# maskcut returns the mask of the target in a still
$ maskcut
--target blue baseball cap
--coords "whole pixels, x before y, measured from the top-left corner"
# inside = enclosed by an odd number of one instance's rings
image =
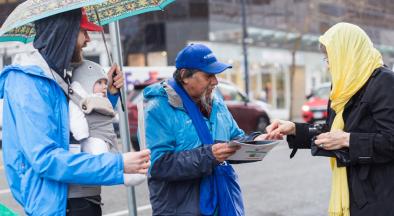
[[[231,65],[225,64],[218,61],[211,50],[207,46],[200,44],[190,44],[183,49],[179,52],[176,58],[176,69],[194,69],[210,74],[217,74],[222,72],[227,69],[232,67]]]

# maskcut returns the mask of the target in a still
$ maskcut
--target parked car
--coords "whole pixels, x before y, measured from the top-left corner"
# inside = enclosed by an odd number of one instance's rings
[[[270,118],[268,114],[268,106],[265,102],[256,100],[250,99],[233,84],[227,81],[221,80],[220,79],[217,90],[222,96],[229,110],[238,124],[241,129],[248,133],[255,131],[265,131],[266,126],[270,125]]]
[[[261,101],[251,100],[243,93],[233,84],[226,81],[220,80],[218,86],[217,91],[223,98],[229,110],[238,124],[241,129],[248,133],[255,131],[264,131],[266,126],[270,125],[270,118],[267,111],[268,105]],[[129,129],[130,131],[131,140],[134,149],[139,150],[137,136],[138,118],[137,103],[143,99],[142,90],[150,84],[146,84],[134,85],[134,90],[129,93],[127,98],[128,102],[127,108],[128,110]]]
[[[324,122],[327,118],[327,106],[331,87],[331,83],[324,83],[318,87],[314,90],[312,92],[307,98],[308,99],[306,103],[302,106],[302,116],[304,121],[311,124]]]

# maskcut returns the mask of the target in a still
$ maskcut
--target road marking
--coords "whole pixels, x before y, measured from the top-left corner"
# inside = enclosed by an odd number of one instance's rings
[[[0,194],[4,194],[12,192],[9,190],[11,189],[3,189],[5,190],[0,190]]]
[[[102,215],[105,216],[117,216],[126,215],[130,212],[127,210],[123,210],[121,211],[115,212],[108,214]],[[149,204],[150,205],[139,206],[137,209],[138,213],[139,212],[151,209],[151,205]]]
[[[287,142],[283,144],[279,144],[271,150],[273,151],[271,152],[276,151],[280,151],[284,149],[289,149],[288,144],[287,146]]]
[[[153,207],[149,204],[147,205],[141,206],[137,208],[137,211],[143,211],[151,209]]]

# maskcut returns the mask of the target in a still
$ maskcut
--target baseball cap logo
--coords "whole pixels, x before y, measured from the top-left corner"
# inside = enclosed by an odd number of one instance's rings
[[[224,71],[226,69],[232,66],[217,61],[217,60],[213,52],[206,46],[202,44],[191,44],[182,49],[178,54],[176,60],[176,68],[179,69],[185,68],[186,69],[196,69],[204,72],[210,74],[217,74]]]
[[[208,54],[203,57],[205,60],[210,58],[214,58],[214,54],[212,53],[210,53]]]

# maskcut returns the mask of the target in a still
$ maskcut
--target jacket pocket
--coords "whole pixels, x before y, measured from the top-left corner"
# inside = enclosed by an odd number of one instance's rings
[[[19,175],[23,175],[26,171],[26,160],[24,156],[19,152],[18,152],[15,158],[14,162],[14,166],[13,166],[16,170]]]

